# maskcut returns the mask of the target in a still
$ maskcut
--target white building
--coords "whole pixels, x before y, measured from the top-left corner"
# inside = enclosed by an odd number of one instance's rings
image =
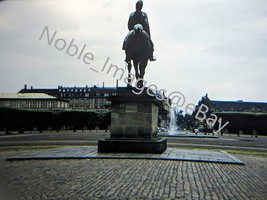
[[[40,110],[61,110],[68,109],[69,107],[69,101],[65,100],[43,93],[0,93],[0,107],[5,108],[21,109]]]

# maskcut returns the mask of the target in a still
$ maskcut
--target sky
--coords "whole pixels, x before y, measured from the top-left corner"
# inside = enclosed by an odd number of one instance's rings
[[[149,21],[152,39],[155,46],[155,55],[157,61],[148,63],[145,76],[148,86],[152,84],[156,85],[158,89],[164,89],[167,96],[173,92],[180,92],[185,98],[184,106],[190,103],[196,104],[207,93],[210,99],[233,101],[239,100],[267,102],[267,0],[144,0],[143,11],[147,13]],[[130,13],[134,11],[136,0],[55,0],[28,0],[11,0],[0,2],[0,93],[16,93],[26,85],[36,88],[56,88],[60,86],[90,86],[94,85],[112,87],[116,87],[116,77],[101,70],[105,62],[109,58],[108,65],[112,64],[124,69],[125,65],[124,60],[125,54],[122,48],[123,39],[128,33],[127,24]],[[68,47],[72,40],[78,49],[78,53],[73,56],[66,53]],[[47,35],[41,36],[46,26],[52,43],[48,42]],[[84,45],[86,45],[82,55],[77,58]],[[118,86],[125,86],[124,81],[120,81]],[[89,58],[83,59],[85,52]],[[55,38],[51,39],[55,32]]]

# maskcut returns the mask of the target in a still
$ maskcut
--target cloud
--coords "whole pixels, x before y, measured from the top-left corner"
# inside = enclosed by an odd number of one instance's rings
[[[263,0],[242,0],[233,1],[223,0],[219,1],[207,0],[177,0],[146,0],[143,10],[148,14],[153,41],[155,45],[155,54],[158,61],[149,63],[145,77],[149,83],[157,84],[158,88],[165,88],[168,92],[177,91],[183,92],[189,102],[196,103],[205,93],[209,93],[210,98],[230,100],[242,99],[253,101],[267,101],[265,78],[267,73],[266,43],[267,21],[267,2]],[[0,43],[0,58],[1,62],[0,87],[0,92],[15,92],[21,89],[25,83],[38,87],[57,87],[57,85],[90,85],[106,83],[105,85],[114,86],[116,81],[113,77],[104,73],[94,73],[89,67],[100,69],[108,56],[111,63],[124,68],[124,53],[121,49],[122,42],[127,33],[127,23],[130,12],[134,11],[136,1],[131,0],[121,1],[90,1],[80,0],[78,1],[5,1],[0,4]],[[60,51],[55,48],[54,44],[48,45],[46,41],[38,39],[46,25],[51,32],[57,31],[56,38],[62,38],[69,44],[72,38],[80,49],[86,43],[86,50],[94,54],[94,59],[91,65],[86,65],[82,61],[68,55],[64,50]]]

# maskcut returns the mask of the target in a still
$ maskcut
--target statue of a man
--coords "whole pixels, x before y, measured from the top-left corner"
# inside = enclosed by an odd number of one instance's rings
[[[154,45],[151,39],[150,29],[148,21],[148,18],[146,13],[142,11],[143,4],[142,0],[138,0],[138,1],[136,4],[136,11],[130,14],[130,16],[128,22],[128,26],[129,32],[125,39],[123,43],[123,48],[121,49],[125,50],[126,44],[128,39],[131,34],[134,34],[133,30],[135,25],[137,24],[141,24],[143,28],[144,31],[148,34],[151,48],[149,57],[150,61],[154,61],[157,59],[153,56],[154,46]],[[129,62],[126,57],[126,62]]]
[[[143,27],[144,31],[151,37],[149,24],[147,15],[146,13],[142,11],[143,4],[144,3],[140,0],[136,3],[136,11],[130,14],[130,16],[128,22],[128,27],[129,31],[133,30],[134,26],[137,24],[141,24]]]

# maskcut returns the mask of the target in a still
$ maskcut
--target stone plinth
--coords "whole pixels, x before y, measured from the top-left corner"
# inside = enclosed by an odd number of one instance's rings
[[[148,153],[160,153],[164,151],[167,146],[166,139],[157,138],[158,109],[159,101],[153,96],[147,95],[146,89],[140,94],[133,94],[133,88],[117,88],[117,95],[109,98],[108,100],[112,102],[111,111],[111,124],[110,139],[98,140],[98,152],[125,152]],[[139,93],[138,89],[134,91]]]
[[[161,153],[165,151],[167,147],[167,141],[166,139],[158,138],[152,140],[148,139],[143,140],[141,139],[114,139],[110,138],[112,139],[103,139],[98,141],[98,152],[103,153],[113,152],[120,153]]]

